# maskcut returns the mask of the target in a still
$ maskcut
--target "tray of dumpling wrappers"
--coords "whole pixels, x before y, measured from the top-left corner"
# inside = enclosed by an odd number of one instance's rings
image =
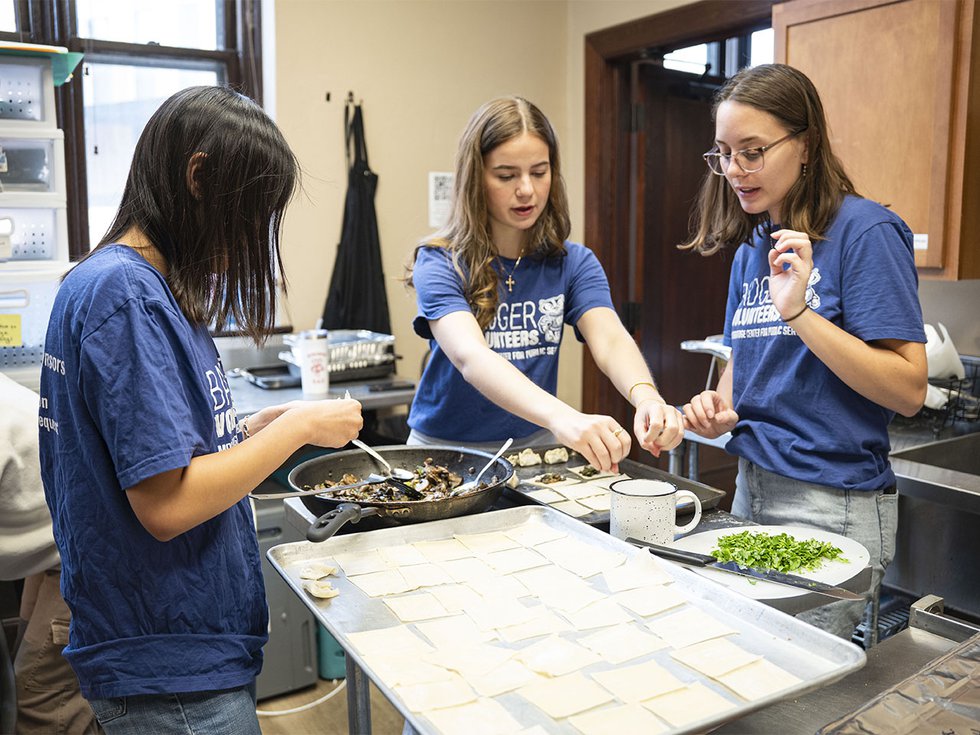
[[[699,733],[782,699],[795,697],[836,681],[865,663],[864,651],[851,644],[549,508],[526,506],[445,520],[334,537],[322,543],[299,542],[273,547],[267,555],[289,585],[387,698],[421,733],[509,733],[540,725],[548,733]]]
[[[508,489],[538,504],[555,509],[591,525],[608,524],[611,500],[609,487],[618,479],[641,478],[666,481],[697,496],[703,509],[716,508],[726,492],[627,458],[620,462],[618,473],[597,470],[589,464],[582,455],[565,447],[558,447],[525,448],[509,453],[507,457],[514,467],[514,475]],[[684,499],[678,503],[677,512],[682,515],[693,512],[693,502]]]

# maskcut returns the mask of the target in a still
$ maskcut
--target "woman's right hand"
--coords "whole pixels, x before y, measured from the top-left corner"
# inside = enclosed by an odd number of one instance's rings
[[[694,396],[683,408],[685,427],[706,438],[716,438],[732,430],[738,421],[738,416],[732,407],[719,392],[712,390],[706,390]]]
[[[631,447],[631,438],[629,430],[619,425],[611,416],[586,414],[570,409],[551,422],[549,428],[559,442],[581,454],[593,467],[606,472],[618,472],[618,463],[628,455]]]
[[[307,443],[312,445],[335,448],[342,447],[358,436],[363,424],[361,404],[352,398],[308,401],[303,400],[290,402],[286,413],[292,414],[302,421],[307,434]]]

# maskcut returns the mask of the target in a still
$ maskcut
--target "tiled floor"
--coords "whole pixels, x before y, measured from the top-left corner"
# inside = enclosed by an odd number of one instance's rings
[[[346,688],[325,702],[310,709],[282,716],[259,716],[263,735],[344,735],[348,734]],[[337,684],[320,679],[314,687],[259,701],[258,706],[259,711],[280,711],[296,708],[319,699],[334,689]],[[371,692],[371,722],[373,735],[401,735],[404,719],[372,685]]]

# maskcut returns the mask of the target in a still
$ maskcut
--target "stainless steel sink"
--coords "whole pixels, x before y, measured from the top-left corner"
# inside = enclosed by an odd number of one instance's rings
[[[892,458],[904,460],[969,474],[980,476],[980,433],[976,433],[944,440],[894,453]]]
[[[980,514],[980,432],[943,440],[893,453],[891,457],[893,468],[898,479],[898,490],[902,494],[952,506],[959,510]]]
[[[897,539],[895,556],[885,575],[884,583],[915,598],[928,594],[938,594],[945,598],[948,609],[967,619],[980,620],[980,587],[977,583],[976,560],[980,558],[980,468],[980,432],[919,446],[893,453],[891,457],[899,494]]]

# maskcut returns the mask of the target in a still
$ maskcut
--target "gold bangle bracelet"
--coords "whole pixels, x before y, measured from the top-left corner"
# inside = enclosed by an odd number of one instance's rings
[[[632,385],[629,389],[628,394],[628,400],[632,405],[632,394],[635,389],[640,386],[645,385],[649,386],[656,391],[656,387],[654,383],[649,381],[638,381]]]

